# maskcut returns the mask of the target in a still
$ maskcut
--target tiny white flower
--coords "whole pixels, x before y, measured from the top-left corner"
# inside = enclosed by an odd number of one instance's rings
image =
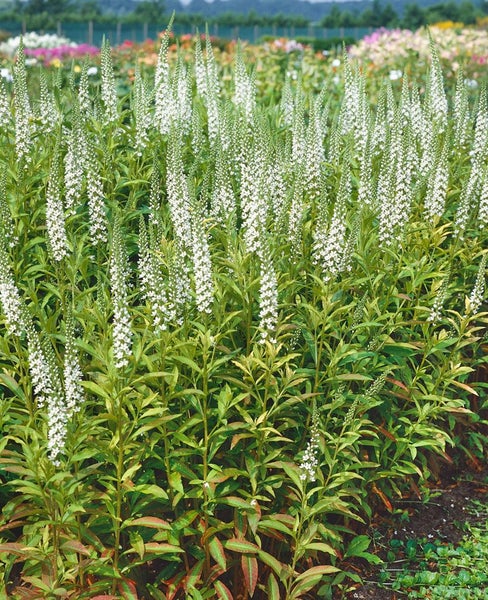
[[[401,70],[390,70],[389,77],[392,82],[401,78],[403,74]]]
[[[337,59],[332,60],[331,65],[333,67],[339,67],[341,63],[340,59],[336,58]]]
[[[94,76],[98,74],[98,69],[96,66],[92,66],[87,69],[87,75],[90,76]]]
[[[9,69],[7,68],[1,68],[0,71],[0,75],[5,81],[9,82],[13,82],[13,77]]]

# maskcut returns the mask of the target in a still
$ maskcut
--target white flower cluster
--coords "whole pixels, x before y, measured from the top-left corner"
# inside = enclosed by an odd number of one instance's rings
[[[486,252],[482,258],[479,267],[475,284],[469,297],[468,305],[470,314],[476,314],[480,308],[485,299],[485,279],[486,275],[485,273],[488,254]]]
[[[114,366],[119,369],[128,365],[131,354],[132,340],[131,320],[129,311],[128,298],[128,287],[127,280],[129,275],[127,259],[119,224],[117,220],[114,225],[111,247],[110,272],[110,281],[113,309],[113,348]]]
[[[332,216],[329,224],[327,216],[327,206],[323,207],[314,232],[314,241],[312,250],[313,262],[320,267],[325,282],[335,278],[345,269],[347,262],[347,235],[346,204],[349,198],[351,192],[350,169],[346,168],[342,175],[339,189]]]
[[[66,46],[77,47],[77,44],[65,37],[54,34],[39,34],[35,32],[28,32],[20,36],[11,37],[4,42],[0,43],[0,54],[5,54],[9,56],[14,56],[18,49],[22,40],[24,47],[30,49],[43,48],[48,49],[57,48],[61,46]]]
[[[319,464],[318,458],[320,438],[319,433],[319,415],[317,409],[314,407],[312,415],[312,426],[310,432],[310,437],[300,463],[299,468],[301,472],[300,475],[300,479],[305,482],[314,482],[316,479],[317,471]]]
[[[68,243],[66,231],[64,208],[61,194],[60,175],[59,154],[56,150],[51,168],[47,187],[46,210],[46,227],[48,235],[49,244],[54,260],[61,261],[68,253]]]
[[[27,89],[27,79],[26,75],[24,47],[21,42],[17,54],[17,59],[14,68],[14,88],[15,126],[15,141],[18,161],[28,163],[32,160],[30,151],[32,142],[32,136],[34,132],[31,107]]]
[[[236,56],[235,71],[235,89],[233,101],[236,106],[242,108],[248,123],[252,121],[253,114],[256,102],[255,99],[255,86],[253,78],[248,75],[241,52],[239,50]]]
[[[73,326],[71,320],[67,324],[64,364],[64,378],[65,400],[65,405],[69,416],[79,411],[81,404],[83,404],[85,397],[81,382],[83,377],[75,344]]]
[[[152,124],[152,114],[150,111],[150,95],[148,91],[147,85],[142,76],[139,67],[136,71],[134,90],[134,109],[136,130],[134,144],[137,156],[142,156],[144,150],[149,140],[148,132]]]
[[[450,274],[448,273],[444,278],[441,283],[438,289],[435,297],[434,302],[429,315],[427,321],[434,323],[436,323],[441,320],[443,306],[445,302],[447,295]]]
[[[104,109],[104,115],[105,123],[108,124],[115,122],[118,118],[117,95],[112,60],[110,44],[105,40],[101,50],[101,97],[103,101]]]
[[[271,256],[268,248],[263,248],[260,252],[260,282],[259,309],[260,321],[259,326],[261,338],[261,342],[268,341],[273,344],[276,344],[276,331],[278,319],[278,284],[276,271],[273,265]]]
[[[0,300],[5,318],[5,323],[9,334],[19,336],[25,329],[25,325],[22,310],[22,304],[18,288],[15,283],[9,262],[8,254],[2,242],[0,245]]]
[[[28,352],[29,368],[33,385],[34,395],[38,402],[39,407],[47,408],[48,428],[48,437],[47,444],[51,461],[56,467],[60,465],[59,456],[64,450],[67,431],[67,423],[70,416],[66,406],[60,378],[51,356],[48,356],[32,323],[26,325],[28,344]]]
[[[139,239],[139,259],[138,263],[139,271],[139,275],[143,297],[150,305],[154,328],[157,333],[166,330],[169,323],[175,320],[176,316],[174,308],[168,299],[165,280],[161,271],[160,265],[155,253],[149,244],[145,222],[141,216]]]
[[[108,237],[107,230],[107,221],[105,211],[105,207],[103,185],[99,171],[99,164],[96,158],[95,152],[92,146],[89,150],[87,160],[88,164],[86,176],[89,217],[90,222],[89,224],[92,244],[96,245],[107,241]]]
[[[196,301],[197,309],[202,313],[210,314],[212,311],[212,305],[214,297],[213,277],[210,251],[207,236],[204,225],[199,219],[196,214],[193,219],[192,234],[192,256],[195,286]]]

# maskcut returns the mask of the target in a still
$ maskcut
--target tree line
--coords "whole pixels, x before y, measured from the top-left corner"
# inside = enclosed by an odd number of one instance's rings
[[[415,2],[407,4],[402,12],[397,11],[390,2],[374,0],[365,9],[354,11],[334,3],[327,14],[319,21],[318,25],[325,28],[378,27],[400,27],[409,29],[444,21],[451,21],[472,24],[479,18],[488,15],[488,2],[481,0],[476,3],[471,0],[441,2],[425,7]],[[29,29],[39,29],[53,27],[60,21],[82,21],[111,22],[115,20],[127,23],[146,23],[163,22],[169,18],[166,2],[162,0],[140,0],[132,12],[122,15],[111,12],[104,12],[97,0],[78,2],[74,0],[15,0],[14,10],[1,13],[2,20],[24,21]],[[200,25],[207,22],[210,26],[216,24],[223,26],[251,26],[306,27],[312,24],[311,20],[303,16],[282,14],[268,15],[261,14],[254,8],[245,13],[227,11],[211,17],[187,11],[176,12],[175,23],[183,25]]]

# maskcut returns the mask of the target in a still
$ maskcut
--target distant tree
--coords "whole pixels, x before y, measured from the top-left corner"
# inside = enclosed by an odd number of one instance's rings
[[[344,10],[346,11],[342,11],[339,23],[340,28],[341,27],[346,27],[344,28],[354,27],[358,25],[358,20],[357,16],[350,11],[348,10]]]
[[[341,26],[341,22],[342,12],[336,4],[333,4],[329,13],[329,14],[324,17],[321,21],[321,26],[328,28],[337,28]]]
[[[404,11],[403,18],[401,23],[402,27],[413,30],[417,29],[421,26],[426,23],[426,14],[424,10],[416,4],[407,4]]]
[[[100,5],[97,0],[87,0],[86,2],[80,3],[76,6],[77,14],[82,17],[89,18],[99,17],[102,13]]]
[[[159,22],[163,16],[166,8],[164,0],[143,0],[138,3],[133,13],[134,17],[138,20],[148,22]]]
[[[70,0],[29,0],[25,3],[24,10],[25,14],[30,15],[39,15],[44,13],[52,16],[56,16],[66,12],[70,9]]]
[[[392,5],[388,2],[383,9],[381,14],[382,26],[391,27],[397,25],[399,21],[399,18],[397,13],[394,9]]]

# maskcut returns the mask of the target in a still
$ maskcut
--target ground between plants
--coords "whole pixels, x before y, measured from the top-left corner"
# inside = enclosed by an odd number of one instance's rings
[[[368,533],[372,539],[370,550],[385,561],[385,565],[368,565],[364,563],[356,566],[364,582],[348,594],[348,600],[397,600],[407,597],[408,589],[394,590],[379,583],[381,570],[388,567],[387,553],[392,539],[406,544],[410,541],[427,540],[440,545],[451,545],[456,547],[466,535],[466,524],[476,524],[479,518],[475,512],[468,509],[473,501],[479,501],[483,506],[488,507],[488,468],[484,465],[467,465],[463,462],[455,466],[441,465],[440,479],[427,485],[427,499],[419,499],[413,492],[392,503],[393,511],[378,511],[370,526]],[[410,561],[409,570],[415,570],[415,561]],[[396,558],[401,559],[403,553],[399,552]],[[392,578],[389,583],[391,587]]]

